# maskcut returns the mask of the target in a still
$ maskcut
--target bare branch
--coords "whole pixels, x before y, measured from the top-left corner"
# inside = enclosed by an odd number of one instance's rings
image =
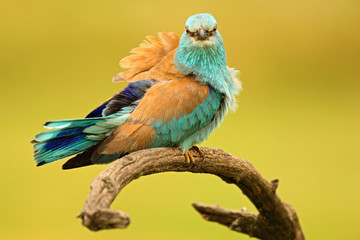
[[[156,173],[173,171],[179,172],[207,173],[216,175],[226,182],[237,185],[258,209],[259,213],[251,213],[244,211],[237,211],[225,209],[215,206],[209,206],[197,203],[193,204],[194,208],[207,220],[217,222],[227,226],[232,230],[244,233],[262,239],[293,239],[300,240],[305,239],[300,226],[295,210],[289,205],[281,201],[275,192],[280,181],[274,180],[270,183],[248,162],[237,157],[229,154],[220,149],[201,148],[205,154],[204,158],[198,157],[194,151],[195,164],[185,165],[184,157],[177,148],[155,148],[135,152],[118,160],[102,172],[93,180],[90,193],[80,214],[84,226],[94,231],[115,228],[126,228],[130,222],[130,218],[126,213],[109,209],[112,202],[123,188],[132,181],[142,176]]]

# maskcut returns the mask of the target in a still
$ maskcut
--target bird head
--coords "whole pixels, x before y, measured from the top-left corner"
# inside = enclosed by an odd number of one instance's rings
[[[179,47],[175,55],[174,61],[179,71],[184,74],[192,74],[198,76],[197,80],[204,82],[209,82],[213,78],[215,79],[220,72],[228,72],[222,69],[227,69],[226,64],[226,55],[222,39],[217,29],[217,23],[214,17],[209,14],[204,13],[202,14],[197,14],[189,17],[185,24],[185,32],[183,33],[179,43]]]
[[[197,14],[189,17],[185,24],[185,31],[182,37],[189,45],[202,46],[207,46],[212,45],[221,40],[220,34],[217,31],[217,23],[215,19],[212,15],[205,13],[201,14]]]

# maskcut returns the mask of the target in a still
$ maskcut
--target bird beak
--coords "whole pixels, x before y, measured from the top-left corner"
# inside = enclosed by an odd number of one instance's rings
[[[206,40],[208,37],[208,32],[201,27],[200,27],[197,33],[197,40]]]

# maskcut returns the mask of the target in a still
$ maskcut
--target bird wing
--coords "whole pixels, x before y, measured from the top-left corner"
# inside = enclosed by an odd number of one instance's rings
[[[182,140],[196,132],[210,121],[218,110],[221,102],[221,94],[217,93],[214,95],[215,90],[211,89],[208,85],[204,85],[196,81],[195,77],[186,77],[179,79],[165,82],[161,82],[149,89],[131,114],[125,123],[115,129],[97,148],[92,155],[92,163],[103,163],[113,161],[124,154],[145,148],[161,146],[177,146]]]

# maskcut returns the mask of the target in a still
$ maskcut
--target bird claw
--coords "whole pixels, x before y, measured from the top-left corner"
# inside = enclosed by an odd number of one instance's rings
[[[191,153],[189,152],[191,151],[186,151],[184,155],[185,157],[185,163],[187,164],[191,164],[189,163],[194,164],[195,162],[195,161]]]

